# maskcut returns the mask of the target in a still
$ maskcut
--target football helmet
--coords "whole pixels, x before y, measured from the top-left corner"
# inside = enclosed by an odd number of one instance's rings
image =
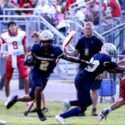
[[[109,54],[110,55],[115,55],[116,53],[116,46],[114,44],[110,43],[104,43],[101,49],[103,51]]]
[[[44,41],[53,40],[54,38],[54,36],[52,32],[48,30],[43,30],[40,34],[40,41]]]

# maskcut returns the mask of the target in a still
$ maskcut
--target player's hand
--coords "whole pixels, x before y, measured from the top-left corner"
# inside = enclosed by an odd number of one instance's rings
[[[35,57],[31,54],[27,56],[26,57],[24,63],[24,65],[33,66],[36,62]]]
[[[87,61],[83,60],[81,60],[81,64],[87,66],[87,65],[91,65],[91,63]]]

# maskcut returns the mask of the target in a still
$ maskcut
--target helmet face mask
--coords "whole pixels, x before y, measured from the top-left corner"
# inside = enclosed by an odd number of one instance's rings
[[[40,42],[44,44],[45,43],[52,43],[54,41],[50,40],[40,40]]]
[[[116,54],[116,46],[114,44],[110,43],[104,43],[104,45],[103,45],[101,50],[106,52],[108,54],[112,56],[115,56]]]
[[[41,46],[45,47],[46,48],[50,48],[48,47],[52,46],[53,41],[51,40],[43,40],[45,41],[41,40],[40,42]]]

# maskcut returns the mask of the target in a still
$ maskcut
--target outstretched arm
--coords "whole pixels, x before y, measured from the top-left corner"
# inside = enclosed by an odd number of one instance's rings
[[[119,65],[125,65],[125,58],[118,61],[120,62],[116,63]]]
[[[108,72],[113,73],[121,73],[125,72],[125,66],[122,66],[114,62],[105,62],[104,65],[106,68]]]
[[[125,72],[125,66],[116,65],[118,66],[114,69],[108,69],[108,72],[113,73],[121,73]]]
[[[64,56],[63,54],[61,58],[71,62],[79,63],[87,65],[90,64],[88,61],[82,60],[78,58],[64,54]]]

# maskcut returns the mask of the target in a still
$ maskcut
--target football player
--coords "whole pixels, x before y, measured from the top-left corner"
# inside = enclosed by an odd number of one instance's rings
[[[98,120],[100,121],[104,119],[106,120],[107,117],[109,113],[119,108],[124,105],[125,105],[125,77],[123,77],[121,81],[121,97],[114,103],[109,107],[108,108],[104,108],[98,115]],[[124,67],[125,63],[125,59],[123,59],[118,62],[119,65],[123,65]]]
[[[79,72],[79,77],[78,75],[75,81],[75,85],[77,89],[78,104],[79,105],[74,108],[70,110],[55,117],[58,122],[63,125],[67,125],[65,119],[74,116],[79,116],[81,113],[86,111],[88,106],[89,106],[93,103],[92,102],[90,94],[90,90],[91,84],[96,77],[100,74],[104,72],[105,70],[109,72],[123,72],[125,71],[125,67],[122,67],[117,64],[116,63],[112,61],[112,57],[109,55],[114,55],[116,52],[116,48],[114,44],[108,43],[104,43],[99,54],[96,54],[90,59],[91,65],[88,65],[83,71]]]
[[[0,39],[1,43],[0,44],[2,45],[6,45],[6,52],[8,52],[4,55],[3,53],[3,56],[6,60],[6,71],[5,76],[6,74],[5,83],[5,92],[7,99],[7,101],[10,99],[10,81],[12,77],[13,72],[15,68],[18,68],[19,70],[20,75],[24,82],[23,81],[24,85],[25,94],[28,94],[29,92],[28,74],[28,67],[26,66],[24,66],[24,61],[25,55],[27,52],[28,51],[26,37],[26,33],[20,29],[18,27],[16,23],[12,21],[13,22],[9,22],[8,25],[7,32],[2,33]],[[5,102],[5,106],[6,104],[7,102]]]
[[[33,46],[29,55],[25,62],[26,65],[33,65],[33,70],[32,68],[31,74],[33,85],[31,90],[29,96],[20,97],[17,95],[13,96],[9,102],[7,103],[6,108],[8,109],[14,105],[17,101],[28,101],[35,100],[36,104],[38,118],[42,121],[46,120],[46,118],[44,114],[41,109],[41,97],[42,99],[41,93],[44,89],[46,86],[48,79],[50,75],[53,71],[56,65],[56,62],[58,58],[60,58],[74,62],[78,63],[82,63],[89,64],[85,61],[81,60],[74,57],[71,57],[64,54],[60,47],[54,46],[53,45],[54,36],[52,32],[48,30],[43,30],[40,34],[40,43]]]

